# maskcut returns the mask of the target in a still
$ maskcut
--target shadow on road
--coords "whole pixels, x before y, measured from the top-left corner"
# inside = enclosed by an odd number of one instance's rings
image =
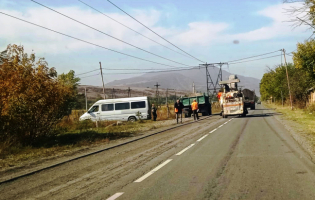
[[[250,118],[257,117],[269,117],[277,115],[283,115],[279,113],[265,113],[263,114],[249,114],[245,116],[247,117],[238,117],[241,118],[247,118],[252,117]]]
[[[257,109],[257,108],[252,111],[259,110],[276,110],[274,108],[266,109],[267,108]],[[251,110],[250,108],[249,110]]]

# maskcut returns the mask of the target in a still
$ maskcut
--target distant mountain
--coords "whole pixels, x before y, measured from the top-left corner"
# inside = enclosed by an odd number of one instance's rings
[[[171,72],[147,73],[143,75],[136,77],[126,79],[118,80],[113,81],[106,84],[106,86],[117,86],[140,87],[144,87],[144,88],[148,87],[152,88],[158,82],[161,88],[169,88],[179,90],[187,90],[192,91],[192,84],[194,81],[197,92],[198,91],[206,92],[206,71],[203,67],[202,69],[196,68],[196,69]],[[240,82],[239,86],[243,86],[243,88],[247,88],[255,91],[256,95],[260,96],[259,90],[259,86],[260,80],[255,78],[238,75]],[[219,72],[219,68],[214,67],[209,69],[213,82],[216,82]],[[231,73],[230,73],[222,69],[222,79],[226,81]]]

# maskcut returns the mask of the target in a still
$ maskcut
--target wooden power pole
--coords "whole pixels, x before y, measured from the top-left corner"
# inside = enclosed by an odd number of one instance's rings
[[[85,89],[85,98],[86,108],[86,112],[87,110],[87,99],[86,86]]]
[[[104,82],[103,77],[102,69],[101,62],[100,63],[99,61],[101,74],[103,86],[103,91],[104,99],[106,99],[105,90]]]
[[[170,114],[169,110],[168,99],[168,89],[167,87],[166,94],[166,100],[167,114],[167,118],[169,118],[169,114]]]
[[[284,57],[284,58],[286,69],[287,80],[289,93],[290,99],[291,111],[293,108],[292,101],[292,97],[290,89],[289,76],[288,75],[287,64],[285,54],[285,49],[282,49]]]

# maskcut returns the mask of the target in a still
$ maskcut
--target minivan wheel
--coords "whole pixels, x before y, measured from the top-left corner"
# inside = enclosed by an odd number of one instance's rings
[[[136,120],[136,118],[134,117],[130,117],[129,116],[128,121],[133,122],[137,121]]]

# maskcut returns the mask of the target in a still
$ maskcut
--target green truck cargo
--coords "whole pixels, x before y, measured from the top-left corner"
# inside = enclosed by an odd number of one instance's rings
[[[183,112],[185,115],[185,117],[191,117],[192,113],[191,105],[194,99],[198,102],[199,112],[200,113],[202,113],[202,116],[207,116],[212,114],[211,109],[211,104],[208,96],[204,95],[200,96],[188,97],[182,97],[181,100],[182,104],[183,102],[184,108]]]

